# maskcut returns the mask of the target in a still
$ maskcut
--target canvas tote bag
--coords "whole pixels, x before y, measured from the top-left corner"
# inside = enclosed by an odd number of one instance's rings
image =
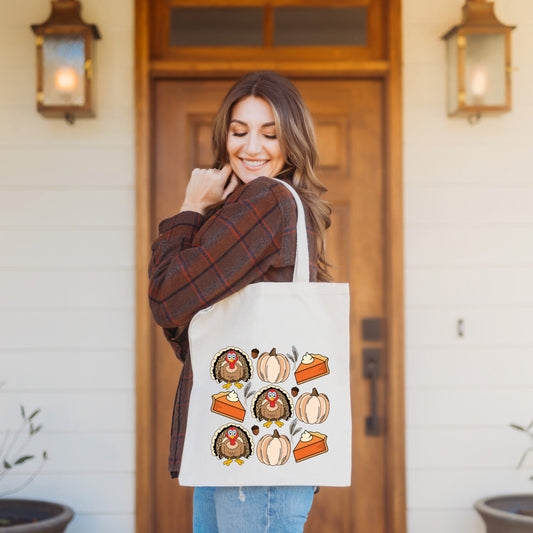
[[[349,286],[341,283],[310,283],[309,278],[309,258],[303,206],[298,194],[285,183],[293,195],[298,207],[296,261],[293,282],[261,282],[252,284],[194,315],[189,327],[190,352],[193,374],[193,381],[179,482],[184,486],[243,486],[300,485],[349,486],[351,481],[351,424],[349,374]]]

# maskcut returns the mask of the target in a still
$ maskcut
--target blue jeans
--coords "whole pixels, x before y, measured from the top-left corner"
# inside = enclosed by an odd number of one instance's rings
[[[314,486],[273,486],[271,487],[198,487],[194,489],[193,510],[193,533],[302,533],[313,500]]]

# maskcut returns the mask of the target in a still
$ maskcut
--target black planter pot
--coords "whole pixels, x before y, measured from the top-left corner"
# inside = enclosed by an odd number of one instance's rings
[[[533,533],[533,494],[525,494],[523,495],[505,495],[487,498],[477,501],[474,506],[477,511],[482,517],[486,525],[487,533]]]
[[[21,519],[31,520],[28,524],[10,525],[5,526],[0,523],[0,532],[5,533],[63,533],[69,522],[72,520],[74,513],[69,507],[49,502],[35,500],[13,499],[0,499],[0,519],[14,520]]]

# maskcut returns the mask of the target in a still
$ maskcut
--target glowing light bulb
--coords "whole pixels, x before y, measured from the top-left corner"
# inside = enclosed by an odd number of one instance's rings
[[[471,89],[472,93],[476,98],[481,99],[487,94],[488,90],[489,82],[489,78],[488,69],[483,65],[477,65],[472,69],[471,80]]]
[[[72,92],[76,89],[78,82],[78,77],[76,72],[74,68],[70,67],[64,67],[57,70],[54,77],[54,83],[55,87],[58,91],[65,92]]]

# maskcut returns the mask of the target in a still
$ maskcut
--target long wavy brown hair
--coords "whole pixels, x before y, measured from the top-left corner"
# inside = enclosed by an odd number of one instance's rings
[[[303,202],[308,208],[315,232],[318,266],[318,281],[329,281],[331,277],[328,272],[328,263],[326,259],[325,232],[330,225],[331,208],[321,197],[327,190],[317,177],[315,172],[318,166],[318,154],[314,129],[310,114],[298,90],[288,79],[273,71],[256,71],[246,75],[236,82],[227,94],[221,105],[215,120],[212,139],[212,145],[215,158],[214,168],[222,168],[228,160],[226,144],[233,108],[242,99],[251,96],[261,98],[270,104],[274,116],[276,132],[285,160],[285,166],[276,177],[290,182],[299,194]]]

